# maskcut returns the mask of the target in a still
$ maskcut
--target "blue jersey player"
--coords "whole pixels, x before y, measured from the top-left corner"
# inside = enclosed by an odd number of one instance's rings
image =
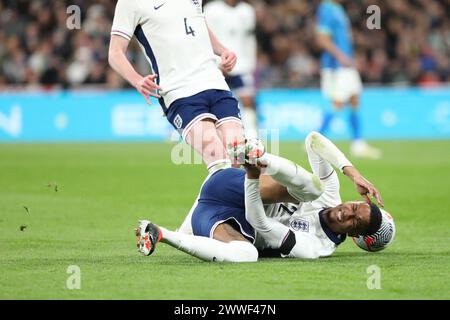
[[[321,58],[321,86],[323,95],[332,101],[334,110],[325,114],[320,131],[322,134],[327,130],[334,116],[335,112],[340,110],[349,103],[351,107],[350,120],[353,142],[351,146],[352,156],[377,159],[382,155],[379,150],[370,146],[362,139],[360,121],[358,109],[360,101],[359,97],[362,90],[362,83],[358,72],[355,66],[352,39],[351,25],[347,15],[339,0],[324,0],[320,5],[317,12],[317,33],[318,43],[323,52]]]

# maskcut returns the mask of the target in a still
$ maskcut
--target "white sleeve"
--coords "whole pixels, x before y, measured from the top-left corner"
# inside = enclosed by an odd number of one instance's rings
[[[281,247],[290,230],[288,227],[273,219],[266,217],[264,207],[260,196],[259,179],[249,179],[245,178],[245,209],[246,219],[250,224],[267,243],[270,248],[277,249]]]
[[[345,156],[331,141],[319,133],[314,131],[306,136],[305,144],[311,166],[315,175],[322,179],[330,175],[333,169],[332,166],[339,169],[342,173],[344,167],[349,166],[353,166],[349,160]]]
[[[314,174],[315,175],[320,178],[324,186],[324,190],[323,193],[315,202],[325,206],[336,206],[341,202],[340,193],[340,186],[339,179],[333,167],[334,166],[342,171],[345,166],[353,166],[345,156],[333,143],[318,132],[311,132],[306,139],[305,144],[309,162]]]
[[[289,254],[283,257],[293,258],[312,259],[316,259],[320,257],[319,251],[321,246],[320,240],[312,234],[301,232],[295,232],[296,243]]]
[[[134,34],[136,28],[140,22],[141,18],[141,11],[138,5],[138,1],[134,0],[118,0],[116,7],[115,12],[111,33],[113,35],[117,35],[123,37],[128,40],[131,40]]]

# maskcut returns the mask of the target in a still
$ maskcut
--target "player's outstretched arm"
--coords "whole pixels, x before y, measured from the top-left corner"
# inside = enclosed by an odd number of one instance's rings
[[[146,100],[149,105],[150,103],[149,97],[152,96],[160,99],[160,95],[154,92],[156,90],[162,90],[162,88],[154,82],[157,76],[158,75],[151,75],[144,77],[137,73],[129,61],[126,56],[127,49],[130,41],[118,35],[112,35],[111,38],[108,58],[110,66],[132,85],[136,88],[136,89]]]
[[[210,28],[207,26],[208,31],[212,46],[213,50],[216,55],[221,57],[221,69],[227,73],[232,71],[235,66],[237,61],[237,57],[235,53],[226,48],[217,38]]]
[[[338,148],[328,139],[319,133],[317,132],[311,132],[306,138],[305,143],[308,154],[314,173],[320,176],[329,170],[330,165],[331,165],[338,169],[349,178],[355,185],[357,192],[363,196],[368,203],[370,203],[370,196],[376,199],[380,205],[384,206],[381,196],[375,186],[362,176],[359,172]]]
[[[356,189],[359,194],[362,195],[368,204],[371,202],[370,197],[375,198],[380,205],[384,207],[384,203],[383,202],[380,194],[376,187],[369,181],[359,173],[355,167],[344,167],[343,173],[353,181]]]

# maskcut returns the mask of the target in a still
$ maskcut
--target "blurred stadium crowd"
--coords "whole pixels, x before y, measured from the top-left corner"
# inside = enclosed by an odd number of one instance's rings
[[[120,88],[128,86],[109,68],[107,60],[110,29],[116,1],[108,0],[0,0],[0,86],[15,85],[74,88],[83,85],[94,85],[109,88]],[[357,64],[364,82],[370,84],[434,85],[450,82],[450,0],[344,0],[343,4],[352,22]],[[250,0],[257,12],[257,27],[256,32],[259,48],[256,76],[258,87],[310,87],[319,85],[319,51],[315,43],[315,11],[321,0]],[[81,30],[69,30],[66,25],[67,9],[71,5],[78,5],[82,9]],[[366,8],[374,4],[381,8],[381,30],[369,30],[366,25]],[[148,72],[149,68],[136,43],[132,43],[130,56],[143,74]]]

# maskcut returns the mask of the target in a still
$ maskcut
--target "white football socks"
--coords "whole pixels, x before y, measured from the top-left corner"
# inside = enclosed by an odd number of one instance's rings
[[[227,243],[210,238],[186,234],[170,231],[162,227],[160,227],[163,236],[161,242],[168,244],[175,248],[205,261],[230,262],[256,262],[258,258],[258,251],[250,242],[242,241],[232,241]]]

